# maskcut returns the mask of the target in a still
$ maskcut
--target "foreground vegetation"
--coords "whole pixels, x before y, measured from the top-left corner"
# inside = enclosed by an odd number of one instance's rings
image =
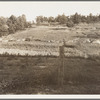
[[[64,61],[64,83],[63,87],[59,86],[58,83],[58,68],[60,65],[59,60],[61,60],[57,57],[47,56],[42,57],[44,56],[27,57],[9,56],[3,56],[1,57],[0,58],[0,94],[42,94],[99,94],[100,92],[100,73],[99,75],[100,69],[100,58],[90,58],[86,59],[78,57],[77,58],[73,57],[65,58]]]

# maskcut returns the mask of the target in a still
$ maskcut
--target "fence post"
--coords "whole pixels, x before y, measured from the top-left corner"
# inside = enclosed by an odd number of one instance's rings
[[[28,68],[28,54],[24,55],[26,56],[26,68]]]
[[[58,85],[60,85],[62,87],[64,83],[64,46],[60,46],[59,49],[59,57],[60,65],[58,69]]]

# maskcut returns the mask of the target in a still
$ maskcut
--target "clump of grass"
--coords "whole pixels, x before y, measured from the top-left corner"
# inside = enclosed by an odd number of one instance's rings
[[[4,65],[0,63],[0,69],[4,69]]]
[[[20,68],[22,69],[26,69],[26,65],[24,64],[22,64]]]
[[[13,60],[13,57],[12,56],[8,56],[7,59],[8,60]]]

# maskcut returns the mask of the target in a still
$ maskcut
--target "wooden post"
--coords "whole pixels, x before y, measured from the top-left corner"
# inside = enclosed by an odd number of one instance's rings
[[[63,41],[63,45],[59,47],[59,59],[60,65],[58,69],[58,85],[62,87],[63,87],[64,83],[64,61],[65,55],[64,54],[64,50],[65,46],[67,48],[75,48],[75,46],[73,45],[67,45],[64,39]]]
[[[64,46],[60,46],[59,49],[59,57],[60,65],[58,69],[58,85],[60,85],[62,87],[64,83]]]
[[[26,68],[28,68],[28,54],[26,54]]]

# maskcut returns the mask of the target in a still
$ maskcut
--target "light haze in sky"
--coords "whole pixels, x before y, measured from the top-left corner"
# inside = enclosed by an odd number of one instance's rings
[[[56,1],[54,2],[50,1],[44,2],[45,1],[38,2],[40,1],[36,2],[36,1],[31,2],[33,1],[28,2],[26,1],[20,2],[16,1],[18,2],[14,2],[8,1],[10,2],[0,2],[0,16],[9,17],[12,15],[19,16],[23,14],[25,14],[28,21],[30,21],[35,20],[36,16],[40,16],[40,15],[48,17],[51,16],[55,17],[56,16],[59,14],[63,14],[63,13],[67,16],[74,14],[77,12],[80,14],[85,15],[89,15],[91,13],[94,15],[100,14],[100,4],[99,0],[98,2],[84,2],[86,1],[82,2],[83,1],[77,2],[79,1],[73,2],[66,1],[60,2]]]

